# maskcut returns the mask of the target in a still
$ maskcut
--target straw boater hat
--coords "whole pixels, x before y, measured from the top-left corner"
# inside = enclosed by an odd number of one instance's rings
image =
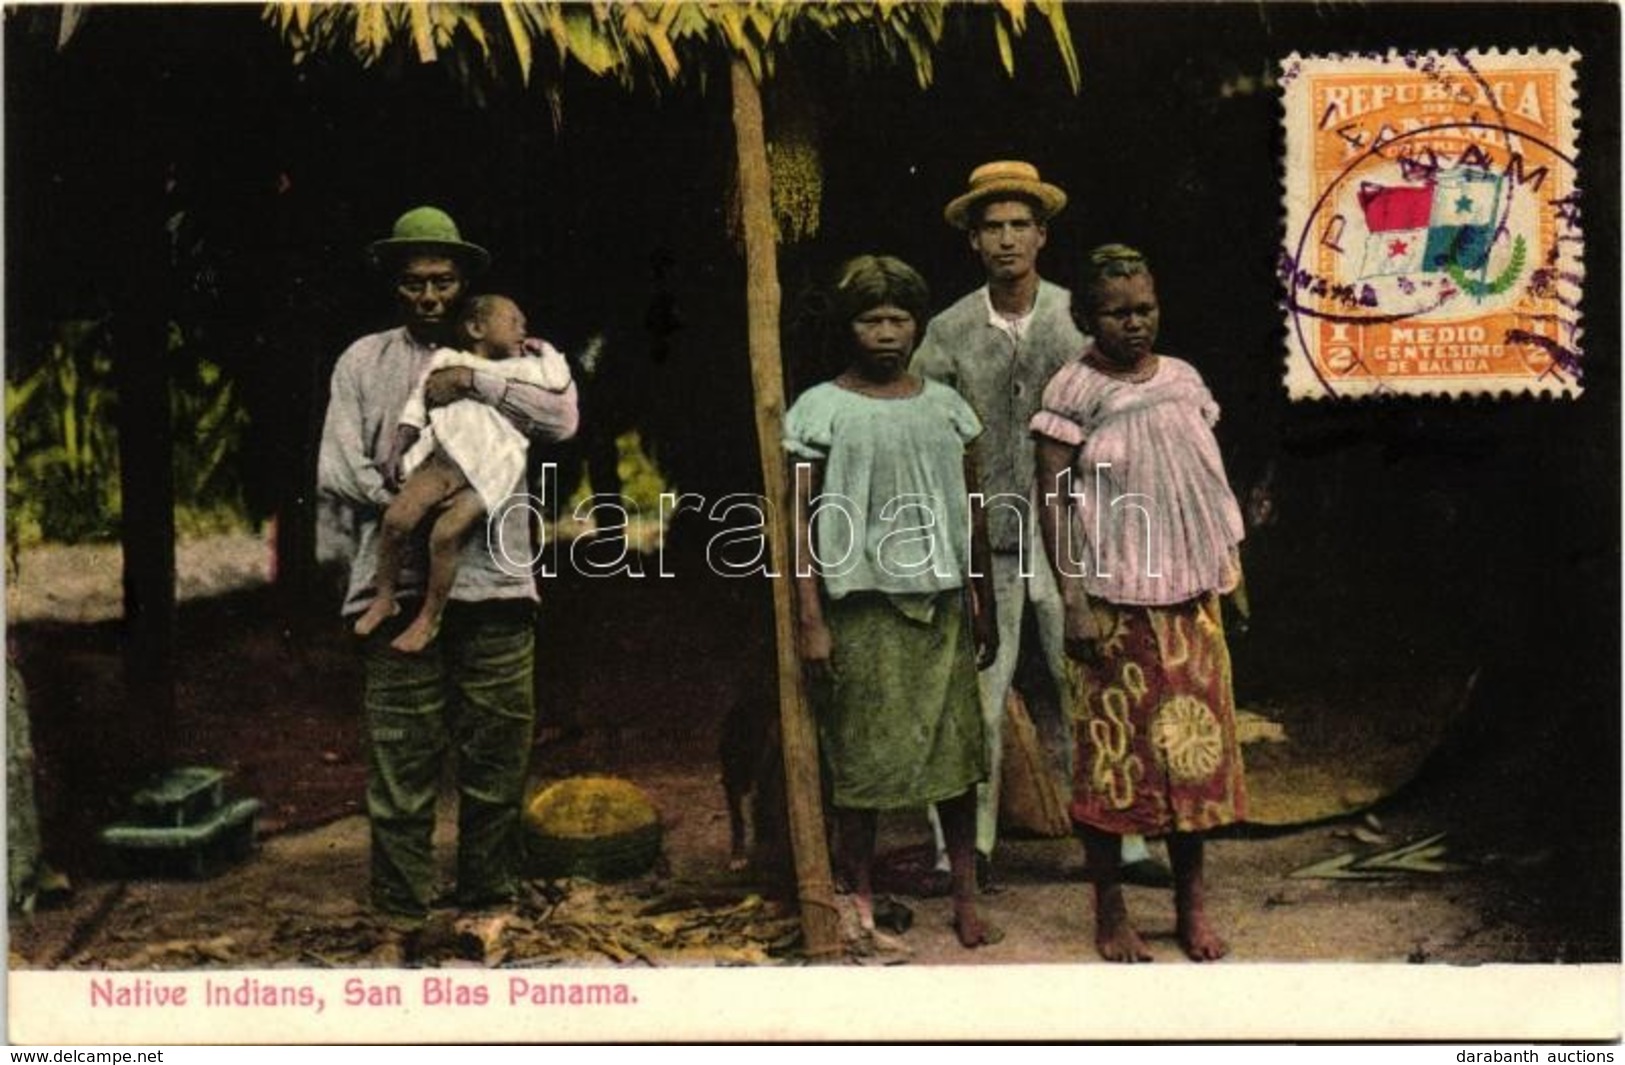
[[[1034,202],[1040,222],[1045,221],[1063,209],[1067,202],[1066,193],[1058,187],[1041,181],[1037,167],[1024,161],[1005,160],[986,163],[974,169],[970,175],[968,190],[950,202],[943,213],[949,224],[960,229],[971,229],[971,215],[974,207],[985,200],[1012,197],[1026,198]]]
[[[373,242],[367,249],[373,263],[381,266],[397,262],[404,256],[411,253],[441,255],[461,261],[469,273],[476,273],[485,269],[490,263],[490,255],[484,248],[463,240],[456,224],[446,212],[433,206],[421,206],[408,211],[396,219],[391,237]]]

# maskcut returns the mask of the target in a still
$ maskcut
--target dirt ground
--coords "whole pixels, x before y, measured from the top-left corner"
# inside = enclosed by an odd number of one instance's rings
[[[615,885],[534,882],[515,918],[474,947],[465,935],[437,948],[404,943],[370,918],[364,906],[368,836],[358,811],[363,775],[355,716],[358,676],[341,628],[321,608],[289,619],[266,587],[259,540],[240,538],[181,551],[183,590],[215,593],[184,604],[175,762],[217,765],[231,772],[230,792],[263,801],[257,853],[209,881],[119,879],[94,844],[94,829],[116,815],[120,798],[106,786],[120,767],[118,632],[106,606],[116,603],[116,556],[25,557],[8,596],[13,640],[29,685],[49,857],[72,876],[73,894],[9,924],[13,968],[90,969],[329,967],[459,963],[541,966],[564,964],[802,964],[794,920],[769,877],[728,870],[728,817],[719,778],[717,741],[730,708],[763,704],[769,658],[766,589],[752,581],[556,578],[544,588],[538,680],[544,713],[533,765],[538,783],[589,772],[623,776],[646,790],[662,813],[665,857],[654,873]],[[1256,803],[1275,820],[1219,833],[1208,850],[1213,912],[1238,961],[1444,963],[1618,961],[1618,840],[1547,836],[1539,825],[1495,816],[1506,794],[1436,747],[1451,735],[1450,710],[1471,687],[1455,674],[1419,687],[1444,710],[1385,714],[1382,686],[1350,696],[1368,710],[1357,726],[1330,721],[1329,700],[1273,695],[1253,703],[1265,725],[1245,748]],[[999,945],[968,953],[952,937],[947,899],[899,896],[913,923],[894,948],[846,957],[851,964],[996,965],[1094,961],[1079,847],[1070,839],[1007,839],[997,856],[1002,890],[983,897],[984,914],[1007,933]],[[1131,887],[1130,901],[1159,963],[1181,965],[1168,891]],[[881,850],[897,858],[928,839],[923,816],[896,814],[883,819]],[[449,840],[452,810],[444,804],[441,836]],[[42,603],[39,588],[51,588],[58,606]]]

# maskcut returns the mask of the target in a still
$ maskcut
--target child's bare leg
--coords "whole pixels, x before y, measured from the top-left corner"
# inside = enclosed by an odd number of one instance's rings
[[[403,485],[399,494],[391,501],[382,517],[377,557],[376,595],[369,607],[355,623],[354,630],[358,636],[368,636],[384,622],[400,612],[395,595],[406,544],[413,533],[447,494],[448,489],[445,472],[427,461]],[[461,473],[452,467],[460,482]]]
[[[1176,924],[1178,938],[1188,957],[1197,962],[1216,960],[1228,954],[1228,945],[1213,929],[1205,913],[1204,842],[1201,834],[1175,833],[1169,837],[1168,845],[1175,880]]]
[[[960,796],[937,803],[938,818],[942,826],[950,866],[955,930],[962,946],[972,948],[996,942],[1001,938],[997,932],[982,922],[976,906],[977,893],[975,851],[976,817],[976,792],[973,788]]]
[[[1083,842],[1088,873],[1094,885],[1095,907],[1095,940],[1098,952],[1107,961],[1132,963],[1152,961],[1152,955],[1130,920],[1119,876],[1122,837],[1080,824],[1078,830]]]
[[[430,567],[424,603],[413,623],[390,644],[394,649],[407,653],[422,652],[434,639],[457,572],[459,554],[470,532],[485,516],[484,504],[479,495],[470,488],[464,488],[451,496],[436,519],[430,533]]]
[[[859,914],[861,928],[868,933],[874,931],[872,874],[877,831],[877,813],[872,810],[837,808],[838,832],[846,875],[850,881],[853,898]]]

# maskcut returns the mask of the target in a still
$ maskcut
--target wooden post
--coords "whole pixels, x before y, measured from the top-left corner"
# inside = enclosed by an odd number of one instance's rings
[[[176,723],[176,582],[174,442],[170,387],[170,326],[174,302],[170,235],[165,225],[177,207],[168,190],[172,152],[186,121],[179,95],[166,91],[168,59],[148,54],[145,64],[125,65],[96,97],[106,111],[86,134],[106,137],[108,157],[120,160],[113,181],[103,186],[122,208],[109,216],[117,227],[109,236],[107,255],[118,435],[125,678],[129,705],[116,710],[123,724],[103,738],[106,752],[118,752],[132,780],[166,765],[172,757]],[[112,42],[121,28],[132,34],[127,40],[147,42],[137,23],[120,15],[101,28]],[[111,116],[143,114],[137,125]],[[132,54],[145,54],[141,47],[131,44]]]
[[[169,384],[168,323],[161,218],[154,216],[149,230],[128,235],[131,245],[151,253],[147,257],[131,254],[113,304],[114,374],[117,391],[121,496],[120,537],[123,553],[124,665],[129,705],[116,710],[130,725],[126,735],[137,742],[126,754],[127,771],[136,777],[165,764],[171,756],[175,725],[176,591],[173,449]]]
[[[780,292],[770,197],[771,184],[759,87],[742,59],[731,60],[732,115],[735,129],[746,262],[749,355],[765,494],[770,506],[766,524],[772,569],[779,576],[772,581],[780,710],[790,834],[795,861],[802,928],[807,953],[813,957],[830,956],[840,951],[840,935],[822,810],[816,732],[803,690],[794,617],[790,545],[793,507],[782,444],[784,401],[779,325]]]

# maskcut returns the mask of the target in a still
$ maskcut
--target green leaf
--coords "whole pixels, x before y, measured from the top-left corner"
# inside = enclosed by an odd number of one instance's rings
[[[620,58],[610,43],[603,27],[592,11],[578,6],[569,6],[562,11],[569,53],[590,72],[596,75],[606,74],[616,69]]]
[[[363,4],[355,8],[354,44],[357,53],[367,65],[373,62],[381,55],[389,40],[390,35],[387,17],[387,8],[382,4]]]
[[[1047,16],[1050,27],[1067,73],[1069,83],[1074,94],[1078,93],[1081,87],[1081,69],[1080,62],[1070,35],[1065,12],[1066,4],[1060,0],[1033,0],[1040,11]]]
[[[666,66],[668,77],[674,80],[678,77],[681,71],[681,64],[674,44],[662,28],[656,26],[651,34],[651,42],[655,49],[657,55]]]
[[[547,34],[554,42],[557,48],[559,62],[563,64],[568,58],[569,50],[568,44],[569,34],[568,28],[559,5],[555,3],[547,3],[539,6],[541,17],[546,21]]]
[[[995,35],[1001,62],[1007,75],[1014,75],[1014,58],[1012,44],[1009,33],[1002,20],[995,19],[994,24]]]
[[[1025,32],[1026,0],[999,0],[1000,7],[1009,15],[1013,32],[1019,36]]]
[[[706,7],[696,3],[671,2],[664,5],[667,13],[663,19],[667,24],[669,34],[674,40],[703,39],[710,35],[715,24]]]
[[[57,50],[61,51],[65,48],[74,34],[85,12],[85,5],[79,4],[63,4],[59,16]]]
[[[449,48],[454,45],[457,31],[462,30],[467,32],[479,48],[481,61],[488,64],[491,58],[491,45],[478,9],[471,10],[444,4],[436,6],[437,18],[435,37],[438,45]]]
[[[743,54],[751,50],[745,31],[743,13],[738,7],[726,5],[720,8],[712,8],[706,9],[713,14],[717,24],[721,29],[728,45],[737,53]]]
[[[434,39],[434,25],[428,3],[424,0],[411,0],[408,11],[413,39],[420,62],[429,63],[436,61],[438,54]]]
[[[33,396],[38,393],[45,377],[46,367],[42,367],[20,383],[6,385],[4,407],[7,424],[11,424],[14,417],[25,408]],[[7,435],[9,439],[15,436],[14,432]]]
[[[918,84],[922,90],[930,87],[934,74],[933,59],[930,45],[913,34],[904,34],[903,39],[912,59]]]
[[[757,44],[766,45],[773,39],[776,17],[776,8],[771,9],[763,5],[752,4],[747,10],[748,26],[755,31]]]
[[[502,0],[501,8],[511,43],[520,67],[522,83],[528,84],[533,57],[531,48],[530,31],[513,0]]]

